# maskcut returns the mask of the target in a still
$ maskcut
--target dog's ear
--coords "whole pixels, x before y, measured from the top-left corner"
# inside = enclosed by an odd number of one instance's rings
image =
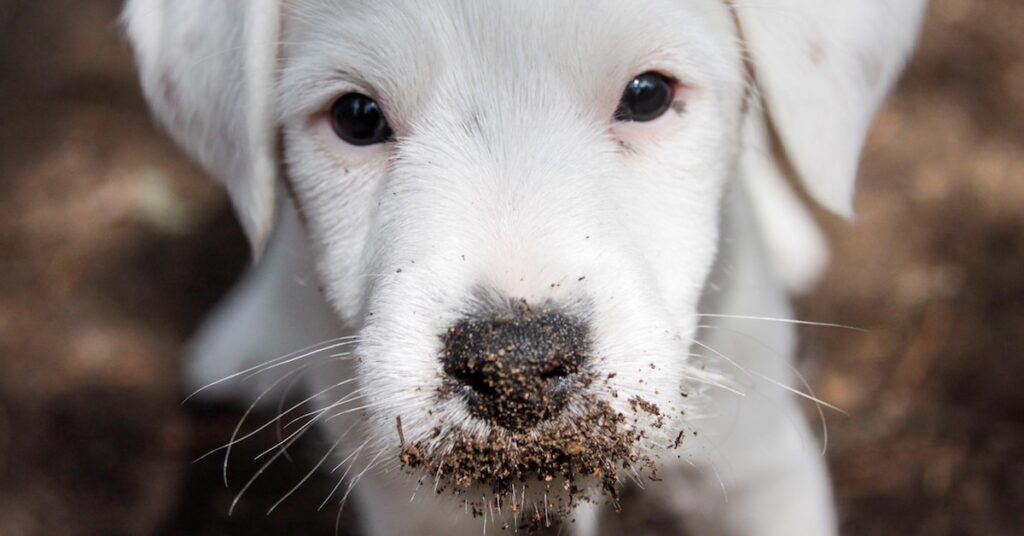
[[[123,15],[123,22],[135,52],[144,92],[155,115],[176,141],[212,175],[224,184],[257,258],[261,252],[274,222],[277,164],[275,155],[274,110],[274,85],[279,27],[279,0],[128,0]]]
[[[885,95],[891,88],[916,40],[927,0],[733,0],[733,6],[770,122],[792,167],[812,197],[833,212],[848,217],[852,216],[853,192],[860,154],[872,119]]]

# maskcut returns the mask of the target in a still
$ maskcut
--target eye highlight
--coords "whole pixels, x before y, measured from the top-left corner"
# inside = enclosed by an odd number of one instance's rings
[[[645,122],[654,120],[664,114],[672,104],[675,94],[673,81],[660,73],[650,71],[639,75],[632,79],[626,86],[614,115],[614,119],[618,121],[630,121]]]
[[[365,95],[357,93],[349,93],[336,100],[330,110],[331,125],[336,135],[347,143],[357,146],[365,146],[385,142],[391,140],[394,134],[387,122],[380,105],[373,99]]]

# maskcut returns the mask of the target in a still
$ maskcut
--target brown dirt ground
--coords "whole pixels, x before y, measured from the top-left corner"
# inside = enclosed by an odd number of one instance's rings
[[[177,354],[186,335],[246,263],[246,247],[221,194],[151,126],[136,87],[131,60],[115,28],[116,0],[0,0],[0,535],[110,535],[333,534],[336,515],[313,508],[333,482],[320,476],[268,517],[263,512],[292,485],[302,461],[277,463],[228,518],[226,510],[235,491],[257,465],[232,465],[232,490],[221,487],[217,462],[189,463],[190,458],[224,441],[238,417],[237,409],[181,407]],[[1020,535],[1024,505],[1024,224],[1024,4],[1018,0],[934,0],[920,52],[874,130],[865,155],[855,228],[823,216],[835,244],[835,257],[821,288],[801,301],[801,317],[866,327],[869,334],[812,328],[804,333],[809,352],[819,356],[815,384],[821,397],[850,411],[850,417],[829,415],[830,453],[845,534]],[[236,460],[248,459],[274,441],[272,437],[243,446]]]

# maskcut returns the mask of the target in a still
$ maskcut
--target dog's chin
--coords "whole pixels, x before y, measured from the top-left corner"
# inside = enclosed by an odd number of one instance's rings
[[[538,527],[569,516],[581,502],[616,502],[622,478],[657,478],[654,460],[650,451],[650,427],[664,421],[654,414],[658,410],[651,404],[630,400],[628,411],[618,411],[607,401],[593,395],[576,401],[560,415],[531,429],[517,431],[493,425],[479,427],[474,431],[461,426],[436,427],[431,438],[402,444],[401,461],[404,469],[418,477],[421,486],[434,490],[439,497],[448,496],[465,506],[470,513],[503,511],[527,526]]]

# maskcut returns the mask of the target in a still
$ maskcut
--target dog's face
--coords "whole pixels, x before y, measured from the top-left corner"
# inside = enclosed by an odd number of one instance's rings
[[[695,323],[695,309],[716,250],[720,198],[733,162],[744,83],[729,13],[716,2],[507,2],[490,4],[467,0],[393,4],[388,2],[299,2],[287,13],[279,97],[288,181],[313,242],[324,292],[345,324],[359,330],[358,371],[378,442],[398,444],[396,417],[401,417],[405,438],[438,465],[456,442],[466,439],[529,442],[545,427],[582,427],[587,414],[609,408],[646,432],[630,449],[671,444],[684,410],[680,393],[690,373],[687,354]],[[351,106],[375,106],[382,115],[352,117]],[[352,122],[361,120],[382,131],[361,126],[368,138],[352,140]]]
[[[480,485],[502,494],[531,479],[569,503],[581,488],[611,488],[618,469],[648,470],[701,410],[697,390],[712,380],[689,356],[701,296],[718,244],[721,201],[729,179],[739,175],[753,192],[779,187],[783,170],[791,170],[816,200],[838,212],[848,212],[859,150],[869,121],[913,42],[922,1],[868,0],[825,5],[817,0],[774,0],[772,6],[716,0],[518,1],[439,0],[410,2],[339,0],[131,0],[125,13],[148,98],[173,135],[227,187],[249,237],[259,251],[273,223],[275,197],[284,185],[303,218],[323,288],[340,324],[358,335],[355,368],[365,412],[350,414],[373,445],[393,449],[410,470],[445,476],[456,492]],[[752,196],[770,245],[786,254],[782,265],[792,272],[794,226],[790,198]],[[749,93],[755,74],[761,92]]]

